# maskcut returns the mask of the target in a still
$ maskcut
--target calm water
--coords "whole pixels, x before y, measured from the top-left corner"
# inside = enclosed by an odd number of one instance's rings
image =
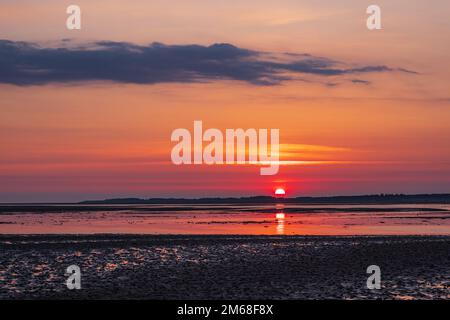
[[[104,210],[100,205],[95,208],[75,205],[70,210],[62,209],[57,212],[40,210],[30,206],[30,210],[24,209],[19,212],[3,212],[0,205],[0,234],[63,234],[120,233],[151,234],[224,234],[269,235],[450,235],[450,205],[406,204],[403,205],[193,205],[107,205]]]

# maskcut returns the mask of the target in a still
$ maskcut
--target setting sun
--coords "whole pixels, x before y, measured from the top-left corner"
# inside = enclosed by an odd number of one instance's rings
[[[278,196],[284,196],[286,194],[284,189],[282,188],[277,188],[275,191],[275,195]]]

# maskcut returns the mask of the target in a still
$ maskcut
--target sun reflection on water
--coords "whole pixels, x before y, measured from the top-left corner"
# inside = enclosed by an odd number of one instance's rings
[[[276,213],[277,226],[276,227],[277,234],[283,235],[285,230],[285,214],[281,212],[280,213]]]

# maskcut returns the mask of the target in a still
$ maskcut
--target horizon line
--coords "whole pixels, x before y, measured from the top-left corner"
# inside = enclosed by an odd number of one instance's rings
[[[99,199],[84,200],[71,202],[0,202],[0,205],[40,204],[93,204],[111,201],[184,201],[182,200],[191,201],[220,200],[237,200],[241,201],[246,200],[254,200],[258,199],[275,200],[280,202],[294,200],[307,200],[321,199],[321,200],[341,198],[361,198],[376,197],[380,198],[385,197],[395,197],[399,198],[404,197],[450,197],[450,193],[416,193],[412,194],[406,193],[378,193],[374,194],[366,194],[344,195],[309,196],[279,197],[270,195],[236,196],[197,197],[154,197],[150,198],[128,197],[123,197]],[[119,202],[110,204],[120,204]],[[127,204],[132,204],[132,202],[128,202]]]

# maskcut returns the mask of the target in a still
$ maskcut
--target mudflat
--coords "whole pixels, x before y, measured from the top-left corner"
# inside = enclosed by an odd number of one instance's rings
[[[94,234],[90,235],[0,235],[0,299],[237,299],[450,299],[450,236],[307,236],[169,235],[139,235]],[[69,290],[66,286],[66,268],[74,264],[81,268],[81,290]],[[366,272],[368,265],[378,265],[381,269],[381,289],[368,289],[365,282],[369,276]]]

